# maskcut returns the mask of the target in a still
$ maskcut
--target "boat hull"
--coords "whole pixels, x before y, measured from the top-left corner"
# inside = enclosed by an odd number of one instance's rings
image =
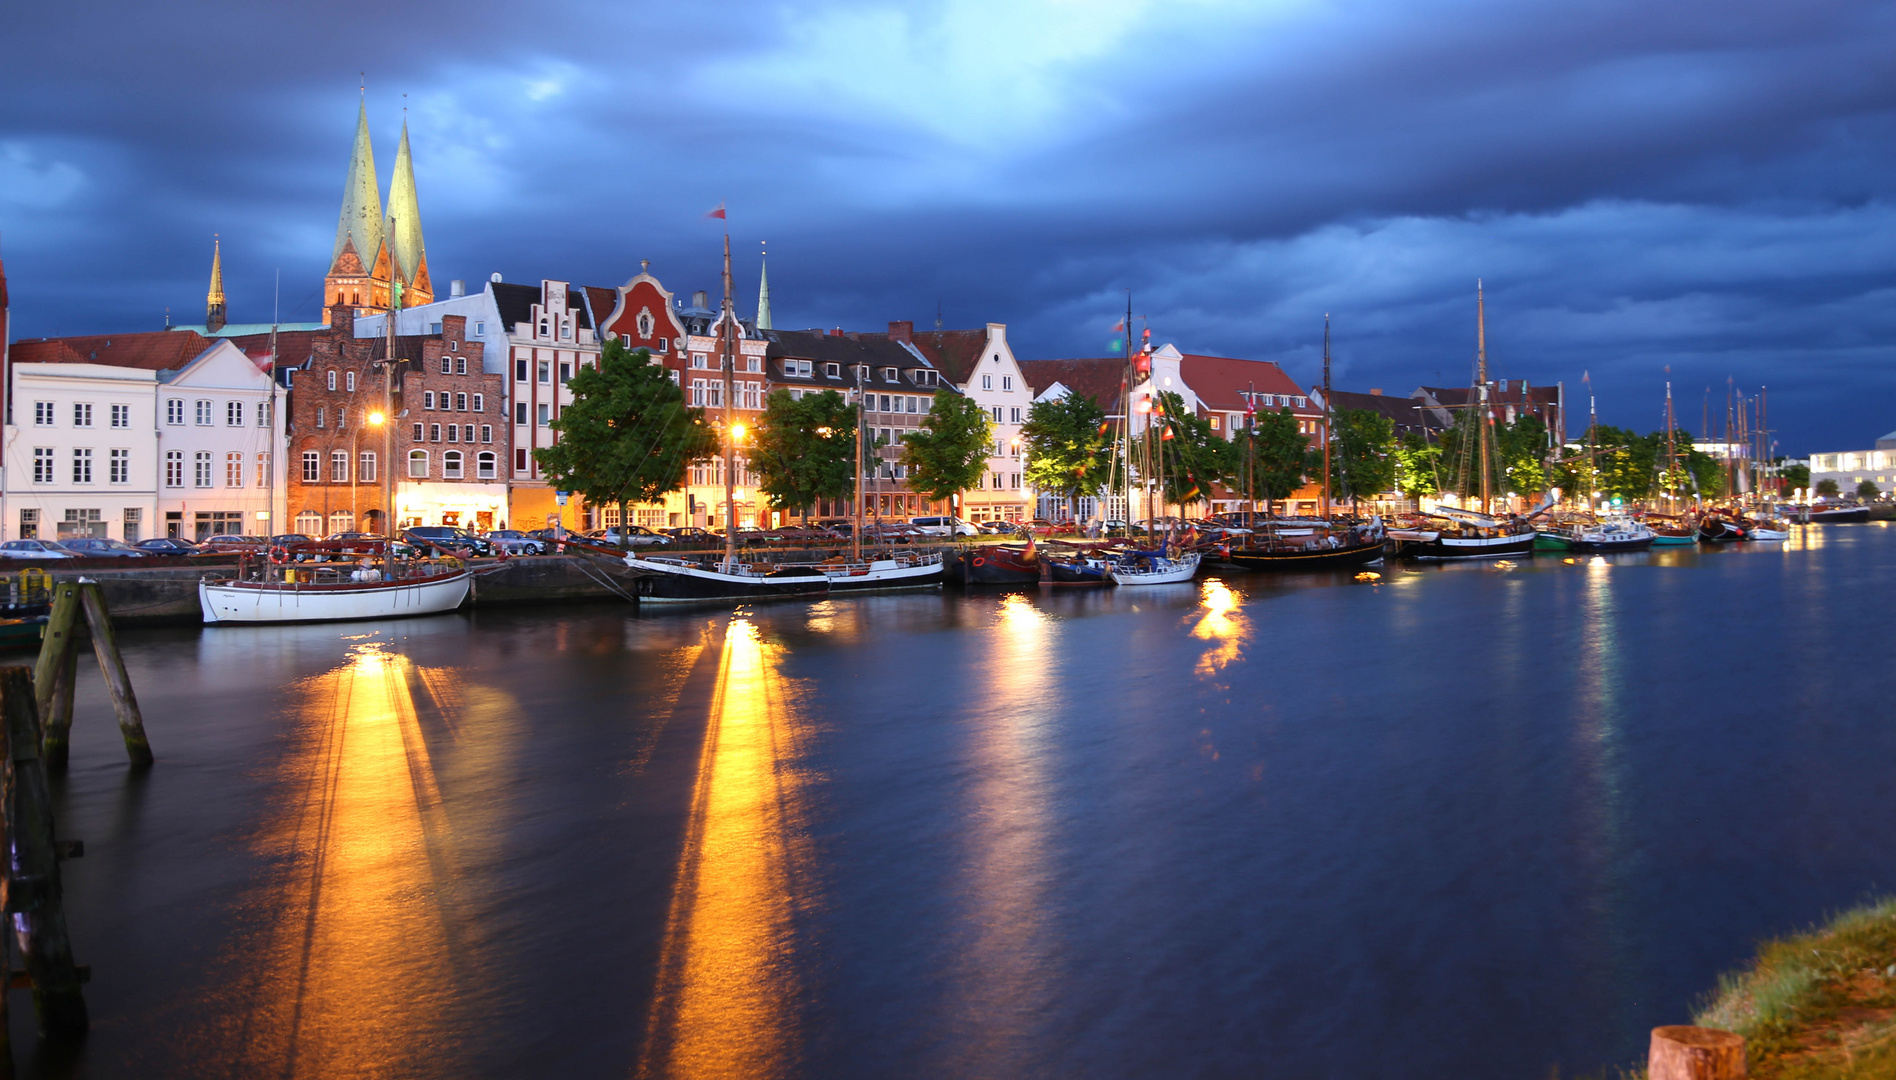
[[[1696,543],[1696,536],[1691,534],[1683,535],[1659,533],[1652,538],[1652,545],[1661,547],[1666,546],[1689,546]]]
[[[814,567],[800,567],[768,574],[731,573],[692,564],[646,559],[629,554],[625,559],[627,567],[644,572],[638,579],[636,593],[641,602],[662,603],[686,603],[740,600],[760,600],[822,596],[831,590],[831,579]]]
[[[1398,554],[1405,558],[1429,561],[1450,561],[1531,556],[1538,536],[1534,531],[1520,534],[1496,537],[1452,537],[1439,534],[1430,540],[1406,541]]]
[[[1038,560],[1029,562],[1004,549],[985,548],[963,554],[962,562],[965,582],[974,585],[1032,585],[1039,583],[1041,575]]]
[[[889,591],[940,587],[945,577],[945,564],[938,555],[924,561],[880,560],[834,568],[819,567],[828,580],[830,593]]]
[[[436,614],[455,610],[467,599],[472,576],[465,571],[455,574],[383,584],[342,583],[330,585],[283,582],[213,584],[203,578],[199,582],[199,599],[205,624],[351,621]]]
[[[1108,572],[1112,580],[1118,587],[1168,584],[1191,581],[1199,566],[1202,557],[1195,551],[1178,558],[1163,560],[1170,565],[1148,570],[1129,567],[1116,567]]]
[[[1375,563],[1385,557],[1388,541],[1382,539],[1350,547],[1294,552],[1249,551],[1234,548],[1225,560],[1248,570],[1265,571],[1315,571],[1351,568]]]
[[[1863,523],[1871,520],[1869,507],[1855,507],[1809,512],[1807,519],[1808,523]]]
[[[1058,585],[1103,585],[1109,583],[1108,573],[1104,568],[1085,563],[1072,563],[1047,560],[1046,564],[1048,569],[1047,583]]]
[[[1606,554],[1645,551],[1654,544],[1654,537],[1649,536],[1603,540],[1574,539],[1570,546],[1575,553]]]

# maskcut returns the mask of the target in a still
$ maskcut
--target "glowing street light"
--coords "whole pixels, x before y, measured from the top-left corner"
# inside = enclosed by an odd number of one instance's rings
[[[367,421],[370,426],[377,427],[381,426],[385,421],[385,417],[383,413],[379,411],[375,411],[368,414]]]

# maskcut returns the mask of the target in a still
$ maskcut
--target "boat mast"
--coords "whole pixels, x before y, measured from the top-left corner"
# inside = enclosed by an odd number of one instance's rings
[[[1667,462],[1664,490],[1668,501],[1668,508],[1676,512],[1676,504],[1677,500],[1672,491],[1677,467],[1674,410],[1670,379],[1666,383]]]
[[[1490,512],[1490,455],[1491,419],[1488,406],[1488,381],[1485,345],[1485,302],[1481,282],[1478,278],[1477,295],[1478,334],[1477,364],[1478,410],[1476,434],[1480,445],[1481,488],[1482,510],[1484,516]],[[1326,322],[1326,372],[1327,368],[1327,326]]]
[[[1256,397],[1254,380],[1247,383],[1247,411],[1246,452],[1245,456],[1246,466],[1245,481],[1246,493],[1250,513],[1244,524],[1248,528],[1254,524],[1256,511],[1255,504],[1255,424]]]
[[[1323,451],[1323,477],[1321,517],[1327,521],[1331,515],[1331,426],[1332,418],[1330,402],[1331,390],[1330,315],[1325,313],[1323,355],[1323,412],[1322,429]]]
[[[854,364],[857,412],[854,418],[854,442],[853,465],[854,477],[852,485],[854,521],[852,531],[852,562],[861,562],[861,532],[863,525],[863,423],[864,417],[862,375],[862,364]]]
[[[725,438],[724,457],[724,476],[726,492],[726,546],[725,559],[727,566],[735,563],[735,538],[734,453],[735,433],[732,403],[733,391],[735,318],[732,297],[732,278],[729,233],[724,237],[722,282],[723,295],[719,335],[720,358],[723,371],[723,425]],[[621,531],[625,531],[630,523],[621,521]]]

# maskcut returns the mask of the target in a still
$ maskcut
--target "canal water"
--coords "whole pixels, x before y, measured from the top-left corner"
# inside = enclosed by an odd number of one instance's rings
[[[125,639],[158,765],[130,775],[95,671],[83,675],[70,774],[56,783],[60,832],[87,845],[64,876],[76,952],[91,968],[92,1038],[74,1053],[35,1048],[25,994],[14,994],[14,1051],[28,1077],[1546,1077],[1635,1061],[1651,1026],[1676,1022],[1753,944],[1896,885],[1896,667],[1887,648],[1896,530],[1881,525],[1809,527],[1790,543],[1617,557],[1380,571],[1380,578],[1249,576],[1146,589],[887,596],[709,611],[518,610],[371,625],[142,631]]]

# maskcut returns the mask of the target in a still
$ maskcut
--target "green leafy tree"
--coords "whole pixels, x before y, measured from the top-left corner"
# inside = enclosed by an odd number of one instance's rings
[[[1810,486],[1810,471],[1808,465],[1798,464],[1782,465],[1778,473],[1781,491],[1806,488]]]
[[[749,445],[747,457],[773,510],[797,510],[807,519],[810,506],[818,499],[844,499],[854,497],[854,427],[858,410],[833,389],[794,398],[787,390],[777,389],[766,397],[764,411]]]
[[[1395,460],[1394,481],[1397,490],[1409,499],[1418,499],[1438,493],[1439,488],[1438,479],[1442,447],[1429,441],[1424,432],[1405,432],[1396,440],[1392,455]]]
[[[1061,399],[1037,402],[1030,407],[1027,422],[1020,427],[1025,458],[1024,475],[1029,485],[1037,490],[1060,495],[1068,501],[1070,514],[1074,499],[1099,496],[1109,481],[1112,463],[1111,436],[1103,410],[1094,398],[1070,393]]]
[[[1228,473],[1228,456],[1231,444],[1211,428],[1209,420],[1188,409],[1179,394],[1163,391],[1157,396],[1164,419],[1155,429],[1154,437],[1159,439],[1163,468],[1163,500],[1183,507],[1186,503],[1208,501],[1213,480]],[[1172,435],[1169,439],[1162,437],[1167,428]]]
[[[1879,497],[1882,492],[1875,482],[1867,478],[1858,483],[1856,493],[1860,500],[1871,501]]]
[[[1823,497],[1834,498],[1840,494],[1839,484],[1833,479],[1826,478],[1818,481],[1816,485],[1816,494]]]
[[[993,423],[987,411],[968,397],[944,388],[936,393],[924,427],[909,433],[904,440],[901,461],[908,469],[910,486],[934,499],[947,499],[979,484],[984,476],[993,441]]]
[[[1275,502],[1287,498],[1305,484],[1309,442],[1306,436],[1299,431],[1297,418],[1287,408],[1277,412],[1261,411],[1256,414],[1242,438],[1233,443],[1226,472],[1230,486],[1251,498],[1265,500],[1269,512],[1275,512]]]
[[[1501,465],[1502,480],[1508,490],[1528,498],[1549,488],[1547,429],[1539,417],[1524,414],[1517,417],[1513,424],[1497,425],[1496,436]]]
[[[1333,479],[1354,508],[1362,497],[1390,490],[1393,486],[1396,470],[1394,427],[1392,419],[1372,411],[1343,409],[1333,415],[1332,467]]]
[[[578,492],[593,505],[617,505],[623,523],[629,503],[653,503],[682,487],[690,463],[716,456],[722,449],[717,431],[705,421],[703,410],[686,407],[682,391],[644,349],[632,353],[617,339],[606,344],[597,367],[584,367],[567,383],[575,399],[551,425],[559,437],[553,446],[534,450],[534,458],[553,487]]]

